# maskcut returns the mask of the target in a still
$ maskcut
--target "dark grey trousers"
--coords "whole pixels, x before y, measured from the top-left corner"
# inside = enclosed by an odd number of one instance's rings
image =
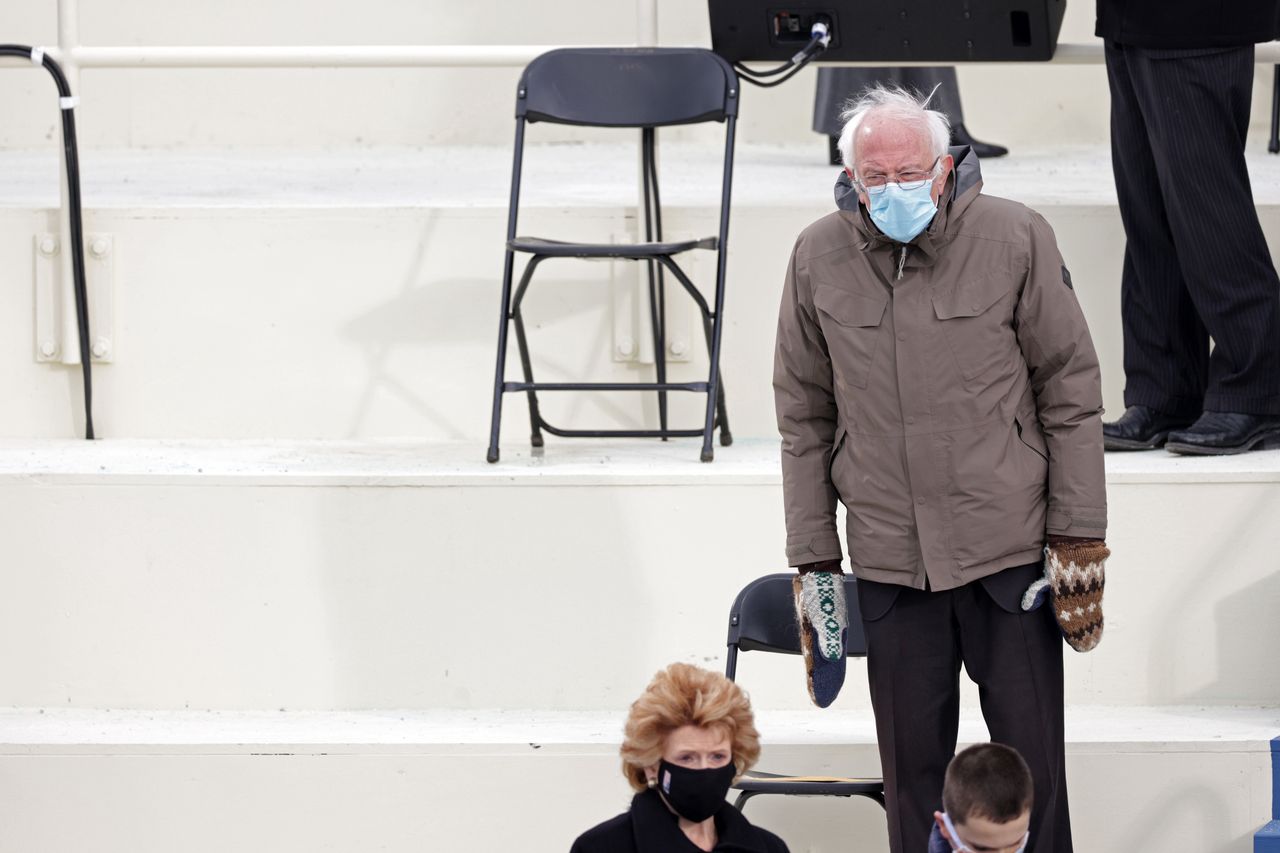
[[[1111,93],[1112,162],[1126,241],[1121,293],[1126,405],[1144,405],[1172,415],[1198,416],[1202,410],[1280,415],[1280,285],[1254,205],[1244,154],[1254,74],[1254,46],[1222,49],[1150,49],[1107,43],[1104,50]]]
[[[1019,608],[1022,591],[1043,572],[1039,563],[1002,571],[992,577],[946,592],[921,591],[894,585],[859,581],[859,604],[868,645],[868,671],[886,794],[891,853],[918,853],[927,849],[934,811],[940,810],[945,768],[955,752],[959,718],[959,676],[961,665],[978,685],[982,709],[992,740],[1017,748],[1030,767],[1035,788],[1028,853],[1073,853],[1065,776],[1062,637],[1048,605],[1026,614]]]

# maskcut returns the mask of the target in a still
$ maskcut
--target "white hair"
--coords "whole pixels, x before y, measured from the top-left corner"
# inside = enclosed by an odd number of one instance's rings
[[[858,97],[849,101],[840,116],[844,124],[837,144],[844,164],[850,172],[854,171],[854,145],[856,132],[862,121],[869,115],[888,117],[915,127],[929,139],[932,153],[937,157],[946,155],[950,141],[950,122],[944,113],[926,107],[932,95],[924,96],[914,94],[900,87],[880,84],[869,88]]]

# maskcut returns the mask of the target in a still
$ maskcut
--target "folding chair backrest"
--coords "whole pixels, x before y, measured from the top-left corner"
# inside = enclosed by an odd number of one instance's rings
[[[692,48],[568,48],[549,51],[533,60],[525,69],[518,88],[517,117],[532,122],[540,121],[607,127],[653,127],[723,120],[737,114],[739,87],[736,75],[726,60],[708,50]]]
[[[735,663],[737,651],[763,651],[787,654],[801,654],[792,581],[795,576],[792,572],[762,576],[744,587],[732,605],[729,622],[728,639],[730,663]],[[866,655],[866,641],[859,613],[857,583],[851,575],[845,575],[845,588],[849,617],[846,655],[852,657]]]

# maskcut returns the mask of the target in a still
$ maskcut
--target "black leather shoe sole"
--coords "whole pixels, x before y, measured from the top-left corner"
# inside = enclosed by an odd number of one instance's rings
[[[1172,430],[1165,430],[1154,433],[1147,441],[1107,436],[1104,433],[1104,450],[1111,451],[1143,451],[1157,449],[1165,445],[1168,434]]]
[[[1173,441],[1167,442],[1165,446],[1168,451],[1185,455],[1233,455],[1255,450],[1267,449],[1280,447],[1280,427],[1270,427],[1251,436],[1239,445],[1213,445],[1191,444]]]

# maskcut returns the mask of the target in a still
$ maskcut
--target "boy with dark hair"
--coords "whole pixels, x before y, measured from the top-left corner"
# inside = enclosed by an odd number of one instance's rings
[[[986,743],[969,747],[955,756],[947,767],[942,798],[945,812],[934,812],[935,823],[929,842],[928,853],[1022,853],[1028,841],[1033,795],[1033,783],[1028,767],[1016,750],[1002,744]]]

